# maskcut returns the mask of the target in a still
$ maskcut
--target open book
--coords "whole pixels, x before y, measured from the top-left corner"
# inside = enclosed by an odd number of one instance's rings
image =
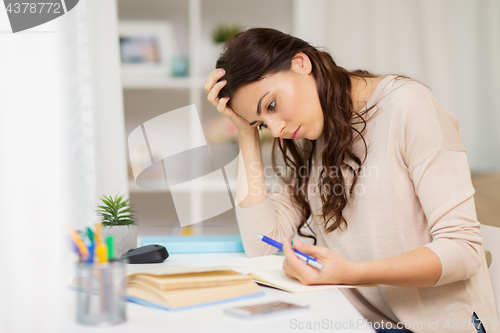
[[[196,305],[224,301],[252,296],[263,295],[255,282],[293,293],[299,293],[338,288],[368,287],[377,285],[304,285],[297,280],[285,275],[282,267],[285,256],[270,255],[261,257],[240,259],[197,266],[188,264],[174,265],[165,265],[131,272],[127,274],[127,288],[126,293],[129,299],[135,302],[167,309],[185,308]]]
[[[245,297],[264,295],[250,276],[233,271],[229,269],[207,268],[184,264],[179,265],[165,265],[127,273],[126,295],[129,300],[137,303],[167,309],[178,309],[200,305],[238,299]]]
[[[230,269],[249,276],[255,281],[260,284],[265,285],[293,293],[299,293],[338,288],[374,287],[378,285],[374,284],[352,285],[333,285],[329,284],[321,285],[305,285],[293,278],[286,276],[282,268],[285,255],[269,255],[265,256],[246,259],[240,259],[203,265],[203,267],[209,268],[226,269]]]
[[[131,272],[127,274],[127,295],[130,300],[135,302],[167,309],[174,309],[252,296],[259,295],[259,289],[256,283],[280,289],[293,293],[299,293],[337,288],[369,287],[377,285],[333,285],[329,284],[308,286],[301,283],[296,279],[286,276],[282,269],[284,256],[271,255],[254,258],[246,258],[197,266],[188,264],[176,265],[163,265]]]

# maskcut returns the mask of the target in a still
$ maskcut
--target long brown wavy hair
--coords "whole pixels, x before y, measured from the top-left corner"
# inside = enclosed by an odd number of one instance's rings
[[[347,222],[342,213],[348,198],[353,196],[353,192],[363,160],[353,152],[353,144],[359,135],[365,146],[365,159],[367,148],[362,133],[366,126],[366,121],[363,116],[370,108],[358,113],[354,111],[351,93],[351,77],[376,78],[376,75],[363,70],[349,71],[337,65],[329,53],[318,49],[303,40],[273,29],[265,28],[254,28],[239,33],[228,40],[216,64],[216,68],[224,68],[226,73],[220,80],[228,80],[219,94],[219,98],[226,97],[232,98],[238,89],[245,85],[259,80],[268,75],[290,70],[292,60],[297,53],[302,52],[308,56],[312,64],[312,73],[315,79],[324,119],[323,142],[321,149],[322,164],[318,187],[322,203],[322,215],[324,219],[326,232],[347,228]],[[307,222],[312,213],[307,194],[309,177],[299,176],[299,170],[307,170],[306,174],[310,175],[310,169],[315,147],[315,140],[303,139],[299,144],[297,140],[275,138],[272,151],[272,162],[274,170],[278,173],[275,153],[279,147],[288,172],[279,178],[287,185],[295,189],[292,196],[298,207],[302,217],[298,230],[299,235],[317,240],[314,232]],[[353,173],[353,180],[349,192],[345,191],[347,185],[341,171],[343,167]],[[355,113],[359,118],[358,124],[362,123],[361,129],[356,129],[352,120]],[[301,229],[306,225],[313,234],[304,234]],[[347,159],[357,164],[352,166],[346,163]],[[343,191],[334,191],[339,188]]]

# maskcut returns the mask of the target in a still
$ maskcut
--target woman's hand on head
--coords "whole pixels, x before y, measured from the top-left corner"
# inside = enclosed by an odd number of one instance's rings
[[[315,268],[307,264],[297,257],[289,240],[286,237],[283,241],[283,251],[286,257],[283,264],[283,269],[286,275],[296,279],[302,283],[307,285],[322,284],[355,284],[356,275],[355,270],[356,266],[356,262],[349,261],[340,254],[326,247],[316,246],[302,242],[298,240],[294,240],[293,248],[311,256],[315,258],[323,265],[322,269]]]
[[[207,98],[210,103],[216,107],[218,111],[224,115],[233,122],[237,129],[240,134],[245,131],[255,131],[257,126],[252,126],[244,119],[232,110],[227,104],[230,98],[228,97],[218,98],[220,92],[227,82],[226,80],[218,82],[219,79],[223,77],[225,73],[223,69],[219,68],[220,69],[216,69],[209,74],[206,79],[204,88],[208,93]]]

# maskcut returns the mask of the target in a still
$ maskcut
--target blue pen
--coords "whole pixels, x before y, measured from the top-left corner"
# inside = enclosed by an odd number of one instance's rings
[[[74,251],[78,256],[79,257],[79,261],[81,262],[83,261],[83,257],[80,251],[80,250],[76,244],[77,243],[72,242],[72,246]]]
[[[324,267],[321,263],[317,262],[316,258],[310,256],[306,254],[295,249],[293,249],[297,256],[299,258],[309,265],[316,268],[321,269]],[[256,233],[255,235],[263,241],[270,245],[279,249],[280,250],[282,250],[283,245],[280,243],[266,236],[261,235]]]
[[[93,255],[95,246],[93,242],[92,241],[88,247],[89,255],[86,262],[90,264],[94,263],[93,262]]]

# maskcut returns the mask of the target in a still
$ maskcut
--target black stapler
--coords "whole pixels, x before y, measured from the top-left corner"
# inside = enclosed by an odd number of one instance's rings
[[[130,250],[121,256],[121,259],[128,259],[130,264],[141,264],[156,263],[160,263],[167,259],[169,255],[166,248],[163,246],[154,244],[156,245],[148,245],[133,249]]]

